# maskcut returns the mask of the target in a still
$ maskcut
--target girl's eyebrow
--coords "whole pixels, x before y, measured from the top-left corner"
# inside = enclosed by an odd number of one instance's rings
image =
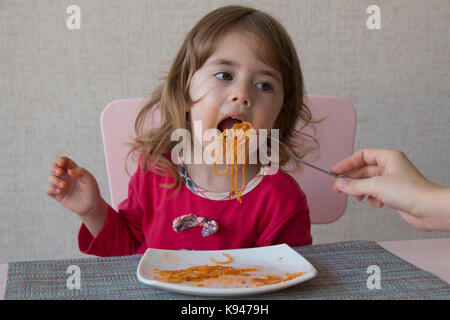
[[[240,65],[236,62],[224,59],[216,59],[209,62],[208,65],[224,65],[232,67],[237,67]],[[257,74],[267,75],[281,82],[282,82],[280,78],[277,73],[273,72],[270,70],[266,69],[262,69],[262,70],[257,71]]]

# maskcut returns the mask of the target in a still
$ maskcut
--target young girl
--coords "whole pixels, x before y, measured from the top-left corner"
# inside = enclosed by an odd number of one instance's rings
[[[311,122],[311,115],[304,102],[304,89],[301,68],[295,49],[285,29],[272,17],[258,10],[239,6],[228,6],[217,9],[203,17],[188,34],[177,55],[164,82],[153,93],[151,99],[140,112],[136,120],[136,138],[129,154],[139,154],[139,167],[130,180],[128,198],[121,203],[116,211],[102,199],[96,180],[89,172],[67,157],[61,157],[52,166],[47,194],[78,215],[83,222],[78,235],[79,247],[82,252],[102,256],[142,254],[147,248],[213,250],[254,247],[286,243],[292,246],[308,245],[312,243],[309,212],[305,195],[293,178],[283,171],[271,172],[269,167],[258,162],[239,164],[230,178],[220,175],[228,169],[226,164],[193,163],[192,159],[184,159],[179,165],[172,160],[171,151],[178,142],[170,138],[175,129],[186,128],[204,148],[203,133],[209,129],[225,130],[246,121],[255,129],[279,129],[279,140],[294,150],[291,139],[299,134],[294,128],[300,119],[306,125]],[[156,107],[160,109],[163,121],[161,127],[145,132],[145,120]],[[290,158],[280,144],[279,165],[284,165]],[[229,181],[245,181],[244,187],[238,191]],[[202,123],[202,131],[194,133],[194,123]]]

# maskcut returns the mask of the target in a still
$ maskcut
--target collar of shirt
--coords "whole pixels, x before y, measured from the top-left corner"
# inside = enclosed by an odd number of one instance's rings
[[[185,166],[183,162],[183,158],[180,157],[181,162],[178,166],[178,169],[183,182],[190,191],[199,196],[212,200],[232,200],[237,198],[237,194],[229,192],[216,192],[208,191],[196,185],[194,181],[189,177]],[[269,165],[263,165],[260,169],[256,176],[251,179],[245,186],[243,191],[241,195],[242,196],[251,191],[261,182],[265,175],[269,175],[273,174],[272,170]]]

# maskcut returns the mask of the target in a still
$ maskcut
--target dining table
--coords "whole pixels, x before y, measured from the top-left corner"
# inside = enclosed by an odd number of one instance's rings
[[[219,297],[220,299],[273,300],[300,300],[304,299],[323,300],[408,300],[412,299],[425,300],[450,300],[450,238],[437,238],[379,242],[362,240],[319,244],[292,248],[317,268],[317,274],[314,278],[287,288],[263,294],[241,296]],[[136,270],[142,255],[137,254],[128,256],[110,257],[90,257],[49,260],[17,261],[0,264],[0,300],[116,300],[179,300],[218,299],[218,297],[198,296],[173,292],[147,285],[138,281]],[[73,265],[80,271],[80,279],[78,287],[70,286],[68,280],[73,271]]]

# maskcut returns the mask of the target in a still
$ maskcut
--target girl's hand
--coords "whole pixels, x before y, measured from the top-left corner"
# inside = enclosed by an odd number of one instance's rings
[[[373,149],[362,149],[331,167],[332,172],[342,176],[334,182],[333,188],[335,192],[342,192],[355,197],[360,201],[367,195],[369,204],[375,208],[381,208],[385,204],[396,210],[406,222],[423,231],[446,230],[450,215],[443,210],[447,205],[442,202],[444,188],[438,186],[426,179],[404,154],[400,151]]]
[[[74,161],[67,157],[60,157],[51,167],[51,173],[48,177],[49,185],[46,189],[46,194],[59,202],[68,209],[78,214],[80,218],[84,218],[97,211],[102,201],[100,191],[96,180],[91,173],[85,169],[78,166]]]

